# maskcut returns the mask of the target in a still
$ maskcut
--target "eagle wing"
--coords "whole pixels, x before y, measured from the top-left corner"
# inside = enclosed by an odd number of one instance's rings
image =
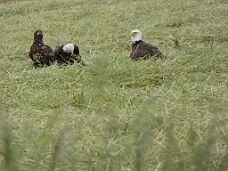
[[[132,45],[132,51],[130,55],[130,57],[133,59],[137,59],[135,60],[142,58],[147,59],[151,56],[153,56],[163,58],[163,55],[160,50],[156,47],[148,43],[142,42],[144,41],[140,41],[137,43]]]
[[[79,47],[76,45],[74,45],[74,54],[79,55],[80,54],[79,51]]]
[[[50,47],[47,45],[42,45],[35,43],[34,42],[30,49],[29,56],[32,60],[34,64],[35,67],[47,65],[48,66],[50,66],[50,63],[54,61],[55,60],[54,57],[54,52],[51,47]]]
[[[62,47],[56,47],[54,51],[54,55],[57,60],[58,55],[60,54],[61,48]]]
[[[71,54],[70,54],[63,52],[63,46],[59,46],[55,48],[57,49],[54,50],[54,54],[55,58],[56,59],[58,63],[66,63],[70,58]]]
[[[150,55],[150,56],[163,57],[163,55],[159,49],[155,46],[151,45],[152,44],[146,43],[144,41],[144,45],[143,46],[145,49]]]

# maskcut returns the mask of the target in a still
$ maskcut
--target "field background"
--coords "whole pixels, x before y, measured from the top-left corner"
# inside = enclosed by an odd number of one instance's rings
[[[6,1],[1,0],[0,7],[0,67],[0,86],[1,90],[0,117],[0,171],[26,171],[35,170],[66,171],[70,170],[111,171],[228,171],[228,165],[228,0],[222,0],[155,0],[70,0]],[[53,65],[49,67],[35,69],[28,55],[29,49],[33,41],[33,32],[40,28],[44,34],[44,42],[53,48],[66,43],[72,42],[78,45],[83,59],[87,65],[83,67],[78,64],[70,66],[61,66]],[[168,59],[141,61],[133,61],[129,59],[131,44],[129,34],[131,30],[136,28],[142,31],[144,40],[156,46],[166,55]]]

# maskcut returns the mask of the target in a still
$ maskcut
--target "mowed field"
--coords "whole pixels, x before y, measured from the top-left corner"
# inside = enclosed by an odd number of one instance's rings
[[[222,0],[121,0],[45,0],[33,1],[1,1],[0,6],[0,78],[0,112],[0,171],[73,171],[77,170],[100,171],[228,171],[228,0]],[[31,60],[28,55],[30,47],[33,42],[33,34],[37,29],[42,29],[44,36],[44,43],[53,48],[71,42],[77,44],[86,66],[78,64],[67,66],[54,65],[42,68],[34,68]],[[167,58],[157,60],[133,61],[129,58],[131,49],[130,32],[134,29],[140,29],[143,34],[143,40],[157,46]]]

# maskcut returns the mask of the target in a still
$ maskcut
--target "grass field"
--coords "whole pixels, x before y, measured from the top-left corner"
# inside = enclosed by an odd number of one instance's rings
[[[228,171],[228,165],[228,18],[228,0],[175,0],[171,1],[159,0],[75,0],[6,1],[1,0],[0,7],[0,55],[0,77],[1,99],[0,108],[1,112],[0,123],[0,171],[7,171],[64,171],[86,170],[94,171]],[[72,42],[78,45],[83,59],[87,65],[83,67],[79,64],[68,66],[53,65],[49,67],[39,68],[34,68],[28,56],[29,49],[33,41],[33,32],[39,29],[43,30],[44,42],[53,48],[66,43]],[[167,59],[140,61],[133,61],[129,58],[131,47],[129,32],[136,28],[142,31],[144,40],[156,46],[166,55]],[[180,47],[175,44],[178,39]]]

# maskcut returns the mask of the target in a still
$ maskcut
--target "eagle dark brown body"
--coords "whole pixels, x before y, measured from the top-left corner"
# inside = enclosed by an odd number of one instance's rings
[[[54,52],[54,53],[55,58],[59,64],[74,64],[76,62],[80,63],[81,62],[84,66],[84,62],[83,64],[79,51],[79,47],[77,45],[73,45],[74,47],[73,53],[70,53],[64,52],[63,47],[65,46],[64,45],[56,47],[55,51]]]
[[[44,66],[50,66],[51,62],[53,62],[55,60],[54,57],[54,52],[50,46],[44,44],[43,39],[43,34],[41,30],[36,30],[34,34],[34,41],[31,47],[30,48],[29,56],[33,62],[35,67]]]
[[[164,56],[158,48],[141,40],[140,40],[138,41],[137,41],[133,43],[132,44],[132,52],[130,54],[130,58],[135,59],[133,60],[138,60],[142,58],[144,59],[148,59],[149,57],[154,56],[156,60],[158,58],[163,58]]]

